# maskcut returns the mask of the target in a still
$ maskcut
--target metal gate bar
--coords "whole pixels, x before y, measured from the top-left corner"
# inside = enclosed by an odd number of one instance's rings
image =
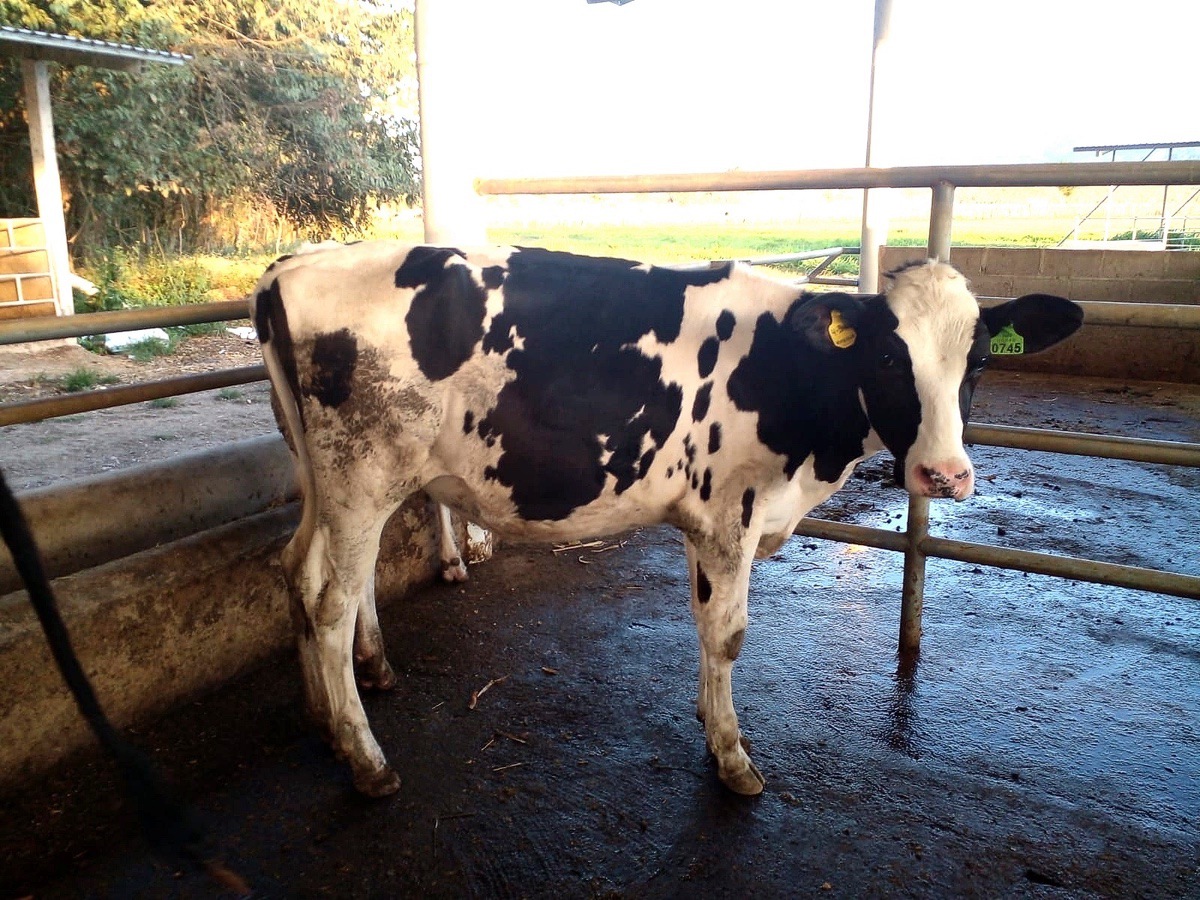
[[[921,555],[1079,580],[1200,600],[1200,577],[1085,559],[928,536],[921,539],[920,549]],[[853,524],[805,517],[793,533],[803,536],[836,541],[898,552],[908,552],[910,540],[906,534]]]

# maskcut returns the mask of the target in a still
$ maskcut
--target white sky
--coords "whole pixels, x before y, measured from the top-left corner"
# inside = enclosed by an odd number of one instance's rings
[[[482,175],[646,173],[860,166],[864,159],[874,0],[636,0],[622,7],[582,0],[431,0],[462,4],[454,49],[470,89],[469,110]],[[1072,158],[1072,145],[1200,140],[1200,108],[1195,83],[1200,34],[1200,0],[894,0],[883,119],[876,137],[876,165],[1026,162]]]

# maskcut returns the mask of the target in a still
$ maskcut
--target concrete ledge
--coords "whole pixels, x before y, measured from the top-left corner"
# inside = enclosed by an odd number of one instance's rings
[[[55,485],[17,495],[38,543],[51,578],[67,575],[252,515],[297,497],[292,461],[281,436],[269,435],[208,450],[180,455],[162,462]],[[22,586],[6,547],[0,544],[0,596]]]
[[[286,592],[276,557],[298,522],[298,504],[292,504],[55,581],[55,590],[78,655],[108,713],[119,727],[133,724],[225,682],[292,643]],[[0,598],[0,751],[0,787],[37,773],[93,740],[60,678],[24,590]],[[416,584],[433,578],[438,570],[436,520],[423,493],[401,507],[385,529],[376,576],[378,602],[382,606]]]

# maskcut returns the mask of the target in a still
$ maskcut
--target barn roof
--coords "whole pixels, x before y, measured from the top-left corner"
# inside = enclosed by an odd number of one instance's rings
[[[0,56],[47,60],[69,65],[83,65],[129,71],[151,62],[180,66],[193,58],[189,55],[88,38],[50,33],[0,25]]]

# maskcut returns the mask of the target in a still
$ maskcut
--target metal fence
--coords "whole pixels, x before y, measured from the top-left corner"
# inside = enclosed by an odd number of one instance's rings
[[[1200,162],[1156,163],[1037,164],[1033,165],[877,168],[760,173],[742,172],[659,176],[610,176],[571,178],[483,179],[475,188],[483,195],[627,193],[825,189],[928,188],[932,189],[928,256],[948,261],[950,255],[954,192],[957,187],[1048,187],[1134,184],[1149,185],[1200,185]],[[910,499],[906,534],[805,518],[796,533],[878,547],[905,554],[899,645],[904,653],[919,648],[927,556],[931,556],[1171,594],[1200,599],[1200,577],[933,537],[928,532],[928,499]],[[1001,429],[997,426],[972,426],[965,435],[968,442],[1200,467],[1200,445],[1049,432],[1032,429]],[[1163,305],[1160,324],[1200,329],[1200,309]],[[1124,317],[1123,304],[1083,304],[1086,324]]]
[[[1111,163],[827,170],[765,173],[742,172],[702,175],[593,177],[564,179],[490,179],[477,182],[480,194],[621,193],[929,187],[932,193],[928,255],[948,260],[955,186],[1008,187],[1143,184],[1161,185],[1200,184],[1200,161],[1162,163]],[[899,645],[904,652],[919,647],[926,557],[935,557],[1200,599],[1200,577],[936,537],[928,534],[928,499],[911,498],[905,534],[807,517],[796,533],[902,552],[905,557]],[[965,439],[970,443],[1200,468],[1200,444],[1135,439],[978,424],[968,426]],[[234,301],[171,308],[97,313],[63,318],[0,322],[0,345],[73,337],[117,331],[244,319],[248,313],[244,301]],[[264,366],[252,366],[90,392],[0,405],[0,426],[263,380]],[[1081,301],[1086,324],[1187,328],[1200,331],[1200,307]],[[831,248],[786,257],[823,260],[806,280],[841,285],[848,280],[821,275],[835,257],[855,250]],[[752,263],[784,262],[783,257],[762,257]]]

